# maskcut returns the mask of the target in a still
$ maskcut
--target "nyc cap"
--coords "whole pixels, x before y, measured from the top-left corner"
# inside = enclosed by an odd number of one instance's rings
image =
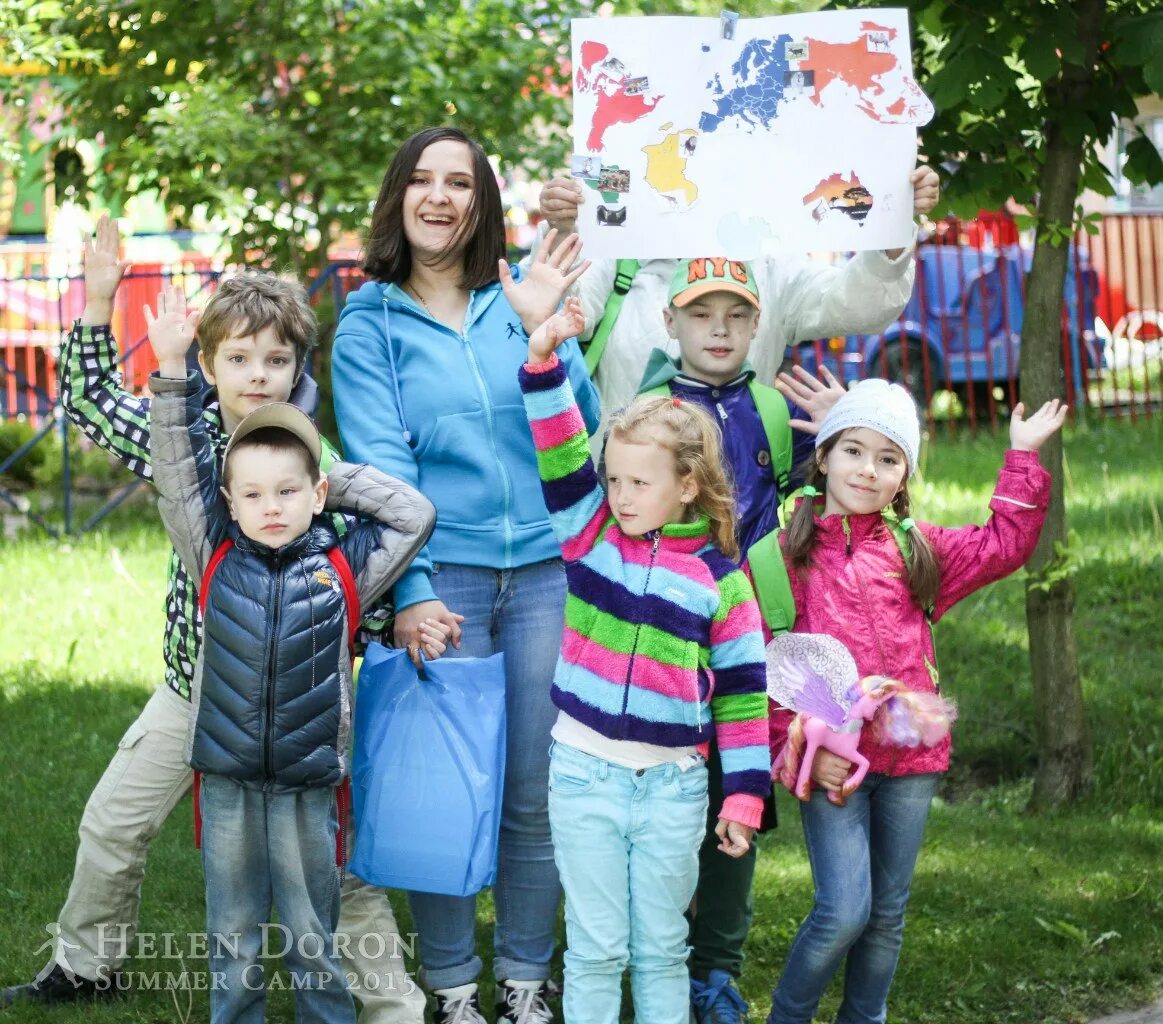
[[[681,308],[700,297],[715,292],[729,292],[739,295],[756,308],[760,309],[760,300],[754,273],[748,263],[717,258],[690,259],[679,261],[671,282],[668,294],[668,303]]]
[[[320,435],[312,420],[300,409],[289,403],[272,403],[258,407],[241,421],[229,439],[224,458],[228,458],[239,441],[258,430],[266,428],[276,428],[288,431],[306,446],[314,463],[318,465],[322,454]]]

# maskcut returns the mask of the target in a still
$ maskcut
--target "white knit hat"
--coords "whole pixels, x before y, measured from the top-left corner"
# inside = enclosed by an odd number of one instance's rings
[[[817,449],[829,438],[851,428],[867,427],[884,435],[905,453],[910,477],[916,471],[920,444],[920,425],[916,406],[909,392],[903,386],[881,379],[868,379],[856,383],[830,410],[822,423],[815,442]]]

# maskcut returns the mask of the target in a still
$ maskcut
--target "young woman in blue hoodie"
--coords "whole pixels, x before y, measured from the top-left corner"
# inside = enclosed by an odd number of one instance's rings
[[[346,455],[416,486],[437,508],[437,526],[427,546],[395,586],[395,643],[417,654],[421,623],[433,619],[452,636],[451,656],[486,656],[505,651],[508,723],[506,776],[496,886],[495,974],[498,1024],[548,1024],[552,1016],[544,1003],[560,888],[553,855],[547,811],[550,732],[555,716],[550,693],[563,622],[566,577],[539,482],[535,453],[516,373],[527,357],[528,335],[553,312],[587,263],[574,269],[580,245],[571,237],[523,274],[505,265],[503,212],[496,177],[481,147],[455,128],[431,128],[405,141],[387,171],[372,216],[363,269],[371,280],[349,297],[339,323],[332,358],[335,409]],[[474,950],[475,900],[414,892],[409,899],[417,926],[424,980],[437,997],[436,1024],[483,1024],[475,985],[482,965]],[[590,432],[599,423],[599,399],[574,340],[560,352]]]

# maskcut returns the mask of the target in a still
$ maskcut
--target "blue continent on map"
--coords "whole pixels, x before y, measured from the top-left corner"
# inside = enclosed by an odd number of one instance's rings
[[[778,107],[784,95],[784,85],[789,66],[784,56],[786,44],[792,42],[792,36],[784,34],[774,39],[755,38],[748,41],[731,69],[732,78],[725,87],[718,73],[706,84],[714,101],[714,109],[702,112],[698,128],[705,133],[716,131],[729,118],[739,118],[743,123],[770,128],[772,122],[778,115]]]

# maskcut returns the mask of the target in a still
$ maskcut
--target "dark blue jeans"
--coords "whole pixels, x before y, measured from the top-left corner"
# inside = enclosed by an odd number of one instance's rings
[[[437,596],[451,610],[465,615],[461,649],[450,648],[445,657],[486,657],[503,650],[506,670],[507,752],[497,874],[494,890],[496,913],[494,970],[497,980],[541,980],[549,977],[549,963],[554,947],[554,926],[561,890],[554,860],[548,813],[548,780],[550,733],[556,714],[549,695],[561,642],[566,585],[563,561],[555,559],[510,570],[443,564],[434,566],[432,584]],[[475,981],[482,967],[475,950],[475,896],[459,897],[413,892],[408,895],[418,933],[424,982],[432,989],[447,989]]]
[[[827,801],[825,790],[814,788],[810,801],[801,804],[801,814],[814,885],[814,905],[796,935],[776,989],[768,1024],[810,1024],[824,991],[842,961],[846,959],[843,1000],[836,1018],[837,1024],[885,1024],[887,998],[900,953],[911,882],[938,774],[895,777],[870,774],[842,808]]]

